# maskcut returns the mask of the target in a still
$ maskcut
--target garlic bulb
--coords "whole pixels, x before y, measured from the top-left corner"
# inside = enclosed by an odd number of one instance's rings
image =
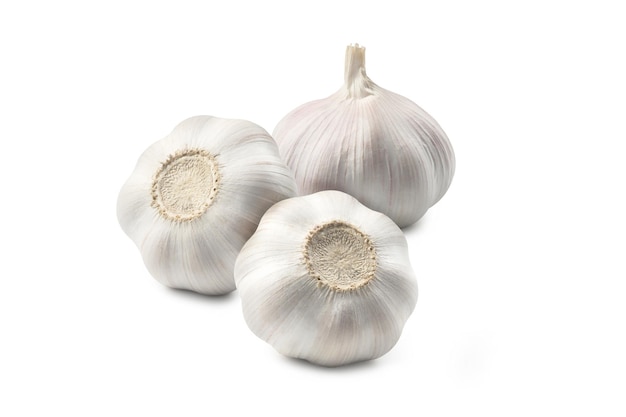
[[[268,210],[261,220],[258,229],[242,249],[235,263],[235,278],[241,298],[244,318],[252,331],[284,355],[299,358],[324,366],[337,366],[353,362],[377,358],[389,351],[399,338],[406,321],[414,309],[417,299],[417,284],[409,261],[406,238],[396,224],[383,214],[369,209],[347,194],[337,191],[323,191],[314,194],[283,200]]]
[[[296,194],[296,186],[292,174],[280,158],[276,144],[263,128],[249,121],[223,119],[207,116],[197,116],[183,121],[165,138],[151,145],[140,157],[134,171],[120,191],[117,208],[118,219],[123,231],[137,244],[149,273],[166,286],[209,294],[223,294],[235,290],[233,270],[236,257],[244,243],[252,235],[265,211],[275,203]]]
[[[365,48],[357,45],[347,47],[345,63],[345,84],[334,94],[324,99],[307,103],[292,111],[279,122],[273,133],[281,154],[294,173],[301,195],[327,189],[340,190],[350,194],[372,209],[385,213],[402,228],[419,220],[446,192],[454,175],[455,159],[452,147],[446,135],[434,119],[409,99],[379,87],[365,73]]]

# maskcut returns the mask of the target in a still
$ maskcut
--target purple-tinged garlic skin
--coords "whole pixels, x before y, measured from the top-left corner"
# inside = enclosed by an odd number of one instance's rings
[[[348,193],[372,209],[386,214],[401,227],[409,226],[419,220],[447,191],[454,175],[455,159],[452,147],[444,131],[430,115],[409,99],[379,87],[365,73],[365,48],[352,44],[346,49],[345,83],[336,93],[324,99],[309,102],[293,110],[278,123],[273,133],[282,157],[293,172],[301,195],[308,194],[323,190],[338,190]]]

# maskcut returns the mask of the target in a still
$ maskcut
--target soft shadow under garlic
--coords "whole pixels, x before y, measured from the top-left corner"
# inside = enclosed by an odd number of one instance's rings
[[[419,233],[429,226],[427,225],[428,221],[428,214],[427,214],[421,218],[416,222],[407,226],[401,228],[404,233],[408,235],[414,234],[415,233]]]
[[[174,297],[185,299],[194,302],[217,304],[225,304],[230,303],[237,299],[236,290],[230,293],[214,295],[210,294],[203,294],[191,290],[166,287],[162,288]]]
[[[330,372],[345,373],[372,371],[370,370],[377,368],[381,365],[380,361],[385,359],[382,358],[375,360],[374,359],[350,363],[338,366],[324,366],[299,358],[294,358],[282,355],[278,355],[281,361],[287,362],[291,365],[301,367],[299,368],[326,373]]]

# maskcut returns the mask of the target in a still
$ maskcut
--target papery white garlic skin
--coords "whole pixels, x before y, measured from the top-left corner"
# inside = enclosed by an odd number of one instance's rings
[[[263,128],[249,121],[224,119],[208,116],[196,116],[183,121],[168,136],[152,145],[141,155],[132,174],[120,191],[117,206],[117,217],[122,228],[138,247],[148,270],[157,280],[168,287],[191,290],[200,293],[215,295],[228,293],[235,289],[233,270],[235,260],[242,246],[253,233],[266,210],[278,201],[296,195],[296,187],[292,174],[280,158],[276,144]]]
[[[379,87],[365,73],[365,49],[357,44],[346,49],[345,83],[336,93],[324,99],[307,103],[293,110],[280,121],[273,132],[283,158],[294,173],[301,195],[328,189],[340,190],[352,195],[368,207],[386,214],[402,228],[414,223],[447,192],[455,171],[455,155],[446,134],[431,116],[409,99]]]
[[[417,297],[417,283],[409,259],[406,239],[396,224],[385,215],[369,209],[347,194],[337,191],[323,191],[309,195],[283,200],[269,209],[262,219],[257,230],[241,250],[235,265],[235,278],[241,298],[244,317],[251,330],[283,355],[303,359],[323,366],[335,366],[377,358],[388,352],[398,341],[405,323],[415,308]]]

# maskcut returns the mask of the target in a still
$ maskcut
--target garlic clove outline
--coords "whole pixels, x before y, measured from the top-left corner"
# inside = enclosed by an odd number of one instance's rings
[[[308,194],[327,189],[343,191],[355,197],[371,209],[385,213],[403,228],[418,221],[432,205],[439,201],[449,188],[455,169],[455,156],[448,138],[437,122],[421,108],[409,99],[377,86],[367,75],[365,69],[365,48],[357,44],[346,47],[344,85],[329,97],[304,104],[287,114],[275,127],[273,134],[283,158],[294,173],[300,194]]]
[[[276,202],[296,195],[296,185],[292,174],[280,158],[276,144],[264,129],[249,121],[217,118],[210,116],[195,116],[180,123],[168,136],[148,147],[140,157],[133,172],[119,192],[117,206],[117,216],[122,229],[137,245],[147,268],[157,281],[169,287],[190,290],[200,293],[214,295],[224,294],[235,290],[233,271],[235,260],[241,248],[255,230],[262,215]]]
[[[267,211],[255,232],[242,249],[235,263],[235,277],[245,320],[252,332],[286,356],[300,358],[316,364],[332,367],[377,358],[388,352],[396,343],[417,302],[417,283],[409,258],[406,238],[397,225],[385,215],[367,208],[352,197],[340,191],[323,191],[309,195],[282,200]]]

